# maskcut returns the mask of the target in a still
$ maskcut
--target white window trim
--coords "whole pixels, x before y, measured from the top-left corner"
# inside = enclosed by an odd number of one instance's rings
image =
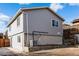
[[[17,19],[17,27],[20,26],[20,17],[19,15],[16,19]],[[19,24],[18,25],[18,20],[19,20]],[[18,19],[18,18],[19,18],[19,19]]]
[[[53,20],[55,19],[51,19],[51,27],[56,28],[60,27],[59,26],[59,20],[54,20],[58,22],[58,26],[52,26],[52,20]]]

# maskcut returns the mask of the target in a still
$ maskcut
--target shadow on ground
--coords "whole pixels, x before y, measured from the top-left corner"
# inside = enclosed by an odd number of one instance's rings
[[[4,47],[6,48],[0,48],[0,56],[79,56],[79,48],[72,48],[74,47],[66,48],[62,48],[52,49],[46,50],[36,51],[28,53],[22,52],[24,53],[20,52],[17,52],[13,50],[15,49],[8,47]]]

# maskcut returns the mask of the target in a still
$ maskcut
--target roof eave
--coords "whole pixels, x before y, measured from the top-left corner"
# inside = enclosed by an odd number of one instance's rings
[[[17,12],[14,17],[13,16],[11,22],[10,20],[7,26],[8,28],[9,26],[16,18],[20,13],[21,15],[22,10],[21,12],[21,7]]]
[[[48,9],[49,10],[53,13],[59,18],[63,21],[64,21],[64,19],[52,10],[48,7],[40,7],[36,8],[20,8],[13,18],[12,19],[8,24],[7,27],[11,26],[10,25],[17,17],[19,15],[23,12],[22,11],[26,10],[30,10],[41,9]]]
[[[52,10],[53,9],[47,8],[52,12],[59,18],[63,21],[64,21],[64,18],[63,18],[57,14],[57,13]]]

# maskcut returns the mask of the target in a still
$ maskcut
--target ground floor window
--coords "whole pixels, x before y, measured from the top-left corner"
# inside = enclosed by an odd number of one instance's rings
[[[19,42],[21,42],[21,37],[19,36],[17,36],[17,42],[21,43]]]

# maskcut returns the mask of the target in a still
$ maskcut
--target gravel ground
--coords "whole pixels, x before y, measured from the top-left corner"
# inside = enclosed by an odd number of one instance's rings
[[[35,51],[36,52],[24,53],[18,52],[16,49],[16,52],[13,48],[7,47],[5,48],[0,48],[0,56],[79,56],[79,48],[71,48],[73,47],[69,48],[60,48],[47,50]]]

